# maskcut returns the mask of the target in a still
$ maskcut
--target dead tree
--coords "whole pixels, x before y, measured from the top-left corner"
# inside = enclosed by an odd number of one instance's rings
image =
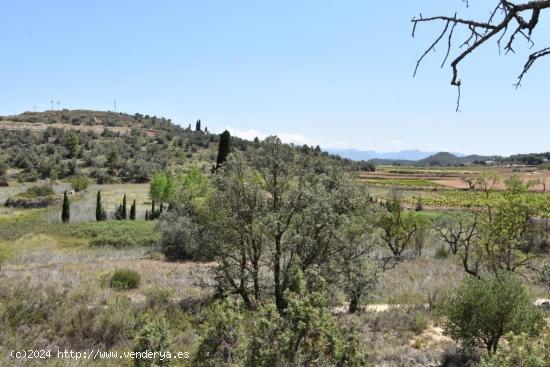
[[[414,75],[416,75],[420,64],[430,51],[434,51],[437,44],[444,43],[446,51],[441,67],[445,66],[453,48],[457,48],[458,53],[453,59],[450,64],[452,71],[451,85],[456,86],[458,91],[457,106],[457,112],[459,111],[462,80],[460,79],[458,70],[460,63],[481,46],[492,40],[496,41],[500,52],[515,53],[514,47],[518,38],[523,38],[533,47],[532,35],[539,22],[541,11],[550,8],[550,0],[533,0],[520,3],[504,0],[493,0],[496,2],[487,20],[462,19],[458,17],[456,12],[453,16],[439,16],[425,17],[421,14],[411,20],[413,24],[412,36],[414,37],[418,24],[429,22],[441,22],[444,26],[443,30],[417,61]],[[550,54],[550,47],[546,47],[530,54],[515,84],[516,88],[520,86],[523,79],[537,60]],[[456,27],[463,27],[467,32],[465,39],[456,40],[455,31]],[[469,0],[463,0],[468,8]]]

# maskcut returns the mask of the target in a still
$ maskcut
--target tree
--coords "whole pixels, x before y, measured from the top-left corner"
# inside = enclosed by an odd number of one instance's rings
[[[476,179],[468,176],[462,176],[461,179],[462,182],[468,185],[468,187],[470,190],[474,190],[476,187]]]
[[[125,220],[127,219],[127,205],[126,194],[124,194],[122,204],[122,219]]]
[[[96,212],[95,217],[96,215],[96,221],[103,221],[107,219],[107,215],[105,211],[104,211],[102,207],[101,197],[101,193],[98,189],[98,191],[96,199]]]
[[[481,270],[481,264],[483,252],[480,246],[478,229],[480,213],[475,211],[471,213],[459,211],[454,213],[449,213],[438,218],[435,223],[434,228],[444,242],[449,245],[450,253],[458,257],[466,273],[478,277]]]
[[[414,234],[418,229],[416,217],[416,213],[409,211],[410,212],[405,211],[402,205],[402,199],[400,194],[396,190],[392,194],[392,198],[387,201],[387,212],[381,216],[378,222],[378,226],[382,229],[382,240],[390,250],[395,257],[400,257],[408,246],[412,243]]]
[[[229,131],[225,130],[220,136],[217,159],[216,162],[216,168],[217,168],[226,161],[228,155],[230,151],[230,141],[231,137]]]
[[[201,131],[201,121],[199,118],[196,122],[196,126],[195,130],[197,131]]]
[[[525,251],[527,240],[527,234],[532,231],[532,218],[539,213],[544,204],[533,201],[527,193],[531,184],[523,182],[518,176],[515,175],[505,181],[506,189],[502,195],[502,199],[492,206],[488,201],[483,219],[479,228],[481,244],[484,251],[486,266],[491,272],[496,272],[502,269],[508,271],[517,272],[528,265],[533,255]]]
[[[136,200],[133,200],[133,202],[130,209],[129,219],[131,220],[135,220],[136,218]]]
[[[150,198],[160,203],[169,203],[172,199],[175,192],[175,181],[173,176],[170,172],[158,171],[154,175],[151,181],[149,190],[149,194]]]
[[[61,218],[63,223],[68,223],[70,219],[70,205],[69,198],[68,198],[66,190],[64,192],[62,207],[62,211]]]
[[[338,234],[338,239],[342,249],[330,264],[332,273],[337,284],[345,293],[349,301],[348,311],[353,314],[359,309],[361,302],[365,301],[378,283],[379,274],[384,270],[383,263],[376,255],[377,237],[375,229],[376,218],[379,214],[376,206],[370,202],[366,196],[356,196],[362,200],[357,211],[348,217],[344,226]]]
[[[126,220],[127,218],[127,209],[126,194],[124,194],[123,199],[121,204],[116,207],[114,217],[118,220]]]
[[[484,346],[490,355],[496,352],[501,338],[508,333],[518,334],[524,332],[535,336],[545,322],[541,313],[530,301],[527,293],[520,282],[509,272],[500,272],[485,278],[468,277],[464,280],[448,303],[444,308],[443,312],[447,319],[445,323],[445,333],[454,339],[460,341],[467,347],[472,347],[480,345]]]
[[[430,51],[435,51],[435,47],[440,43],[444,43],[445,55],[442,66],[447,62],[453,47],[456,36],[465,33],[455,32],[455,28],[460,27],[465,28],[466,38],[457,42],[461,49],[451,62],[452,76],[451,85],[458,87],[457,112],[460,105],[460,88],[462,84],[458,71],[459,64],[482,46],[492,40],[496,40],[499,50],[503,49],[505,53],[515,53],[515,45],[518,38],[523,38],[533,46],[532,35],[539,23],[542,12],[550,7],[550,0],[545,0],[516,2],[495,0],[488,20],[462,19],[456,13],[452,16],[415,17],[412,19],[413,27],[412,35],[414,38],[418,24],[429,22],[440,22],[444,24],[443,30],[417,61],[414,75],[416,75],[420,64]],[[546,47],[530,54],[517,80],[516,87],[520,86],[524,77],[530,70],[537,60],[550,54],[550,47]],[[469,1],[465,0],[466,5],[469,6]]]

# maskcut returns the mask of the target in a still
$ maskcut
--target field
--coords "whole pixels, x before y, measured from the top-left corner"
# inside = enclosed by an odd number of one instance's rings
[[[1,270],[2,283],[0,290],[4,319],[10,326],[4,334],[4,345],[22,345],[39,348],[45,339],[62,348],[98,348],[123,351],[132,349],[134,332],[143,318],[151,312],[160,312],[174,322],[168,327],[174,347],[194,353],[199,343],[205,311],[215,295],[214,262],[172,262],[165,259],[158,247],[159,235],[156,222],[143,220],[144,212],[150,207],[149,184],[112,184],[108,185],[92,185],[84,191],[71,196],[71,224],[61,224],[61,209],[59,205],[41,209],[2,208],[0,214],[0,249],[6,260]],[[464,275],[459,262],[440,250],[446,246],[430,231],[423,240],[421,255],[409,258],[383,274],[363,311],[352,315],[346,313],[346,299],[336,293],[329,303],[333,314],[342,325],[356,325],[363,344],[369,352],[368,363],[379,366],[433,365],[446,355],[452,358],[458,347],[457,343],[444,334],[438,308],[452,293]],[[404,199],[412,207],[421,196],[425,207],[419,214],[428,221],[438,218],[445,210],[483,204],[484,196],[479,192],[458,189],[444,182],[454,182],[465,172],[455,169],[441,170],[384,167],[377,173],[361,174],[360,179],[376,199],[387,199],[391,190],[402,190]],[[129,203],[136,199],[137,221],[95,221],[94,212],[97,190],[102,192],[103,206],[112,212],[125,193]],[[123,269],[136,270],[142,278],[137,289],[122,291],[109,288],[108,280],[114,272]],[[0,189],[0,202],[27,190],[29,184],[14,184]],[[535,283],[525,282],[532,301],[549,297],[548,291]],[[66,182],[59,182],[52,187],[58,196],[70,187]],[[130,359],[114,364],[106,360],[89,365],[131,365]],[[528,194],[547,202],[550,194],[534,191]],[[29,324],[29,318],[37,318],[23,335],[22,327]],[[174,365],[191,365],[190,360],[179,360]],[[495,192],[489,200],[497,200],[501,192]],[[0,354],[6,355],[7,351],[0,349]],[[87,335],[79,330],[89,330]]]

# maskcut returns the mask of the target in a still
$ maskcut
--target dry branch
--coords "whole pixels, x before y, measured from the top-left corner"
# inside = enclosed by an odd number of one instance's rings
[[[504,49],[506,53],[510,52],[515,53],[514,48],[518,35],[524,38],[533,46],[532,35],[539,22],[541,11],[550,8],[550,0],[536,0],[517,4],[511,1],[499,0],[491,12],[488,21],[482,21],[458,18],[456,12],[453,17],[443,16],[423,17],[422,14],[412,19],[413,27],[412,35],[414,38],[418,24],[430,22],[441,22],[445,24],[443,30],[417,61],[414,73],[415,77],[421,63],[430,51],[435,51],[435,47],[445,38],[447,42],[445,55],[441,67],[445,65],[453,47],[453,39],[455,27],[460,26],[468,29],[468,35],[457,49],[465,48],[450,63],[452,71],[451,85],[456,86],[458,90],[457,107],[458,112],[460,105],[460,89],[462,82],[459,76],[459,64],[474,51],[491,39],[495,39],[500,51],[502,42],[507,37],[507,41]],[[550,46],[531,54],[518,77],[516,87],[520,87],[522,79],[529,71],[537,60],[550,54]],[[462,0],[468,6],[468,0]],[[508,30],[514,30],[508,35]]]

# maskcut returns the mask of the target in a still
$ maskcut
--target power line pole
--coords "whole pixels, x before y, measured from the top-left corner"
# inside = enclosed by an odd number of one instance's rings
[[[62,102],[58,101],[56,102],[57,104],[57,109],[59,112],[60,108],[60,103]]]
[[[51,106],[51,109],[53,112],[54,108],[54,102],[52,99],[50,102]]]
[[[115,98],[114,101],[114,112],[117,112],[117,102]]]

